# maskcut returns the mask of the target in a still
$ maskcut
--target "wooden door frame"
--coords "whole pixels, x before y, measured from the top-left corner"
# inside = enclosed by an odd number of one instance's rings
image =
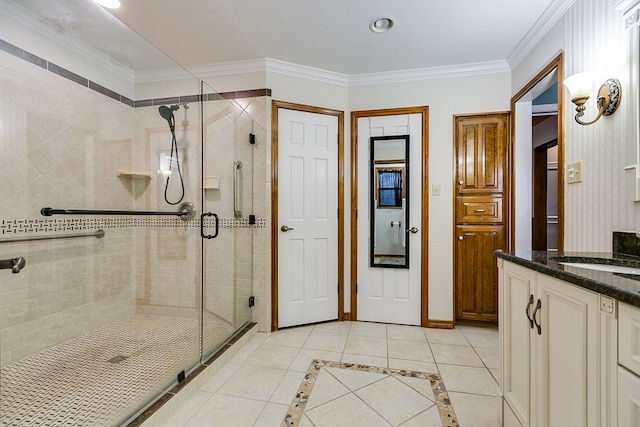
[[[531,80],[519,91],[511,98],[511,136],[508,146],[508,151],[507,155],[510,186],[511,186],[507,203],[508,203],[509,220],[508,227],[508,242],[510,251],[515,249],[515,171],[514,164],[516,120],[516,103],[527,94],[530,90],[547,76],[555,70],[557,74],[557,131],[558,153],[558,249],[561,253],[564,249],[564,150],[564,128],[563,124],[564,114],[564,90],[562,84],[564,77],[564,52],[561,52],[549,63]]]
[[[338,169],[338,224],[337,253],[338,308],[338,320],[344,320],[344,193],[344,111],[305,105],[276,100],[272,100],[271,135],[271,332],[278,331],[278,236],[279,232],[278,221],[278,108],[338,117],[338,157],[337,161]]]
[[[428,317],[428,217],[429,192],[428,173],[429,109],[428,105],[421,107],[413,107],[369,110],[355,111],[351,112],[351,233],[351,252],[350,257],[351,261],[350,320],[357,320],[357,278],[358,259],[357,255],[358,245],[358,229],[357,225],[358,209],[358,119],[368,117],[421,114],[422,118],[422,186],[421,190],[422,200],[422,215],[420,227],[422,231],[421,248],[421,327],[443,327],[436,321],[430,321]]]

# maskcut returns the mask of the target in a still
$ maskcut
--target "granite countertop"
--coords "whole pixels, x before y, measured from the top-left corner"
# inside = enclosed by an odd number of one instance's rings
[[[561,262],[574,262],[607,264],[621,266],[636,267],[640,268],[640,257],[615,253],[571,252],[523,251],[495,251],[495,256],[549,276],[568,282],[575,285],[616,299],[621,302],[640,308],[640,275],[632,275],[592,270],[559,264]]]

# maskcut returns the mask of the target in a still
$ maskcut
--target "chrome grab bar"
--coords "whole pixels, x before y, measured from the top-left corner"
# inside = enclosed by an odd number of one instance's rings
[[[179,212],[147,211],[135,211],[113,210],[85,210],[63,209],[55,209],[48,207],[42,208],[40,212],[43,216],[62,215],[135,215],[158,216],[179,216],[184,221],[192,220],[195,216],[195,206],[191,203],[182,203],[179,208]]]
[[[99,229],[91,233],[81,234],[68,234],[54,235],[32,236],[24,236],[5,238],[0,239],[0,243],[8,243],[23,242],[45,240],[64,239],[86,237],[95,237],[99,239],[104,237],[105,233],[103,229]]]
[[[4,260],[0,260],[0,269],[11,269],[14,274],[18,273],[25,267],[26,263],[25,259],[20,256],[15,258]]]
[[[241,186],[240,179],[240,171],[243,166],[241,161],[234,161],[234,171],[233,175],[234,179],[233,181],[234,189],[234,214],[235,218],[242,218],[241,196],[240,193]]]

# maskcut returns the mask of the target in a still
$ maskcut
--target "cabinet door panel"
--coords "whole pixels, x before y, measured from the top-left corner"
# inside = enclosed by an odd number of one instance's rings
[[[456,226],[457,235],[456,246],[456,319],[497,322],[497,270],[493,253],[496,249],[504,249],[504,226],[472,226]]]
[[[640,376],[640,310],[636,308],[623,304],[619,304],[619,358],[620,364],[636,374]]]
[[[534,379],[537,399],[536,424],[542,426],[584,427],[598,425],[599,394],[600,390],[598,379],[598,341],[599,321],[598,298],[595,294],[543,275],[537,275],[537,293],[542,305],[536,318],[541,327],[541,335],[536,330],[535,373]]]
[[[471,195],[481,193],[502,193],[504,189],[504,171],[507,135],[507,115],[502,114],[498,115],[488,115],[484,117],[456,117],[456,134],[455,139],[456,143],[457,175],[458,195]]]
[[[640,425],[640,378],[621,367],[618,367],[618,426],[636,426]]]
[[[525,427],[530,425],[530,366],[532,362],[531,330],[529,321],[525,312],[530,298],[534,292],[534,285],[535,275],[532,271],[506,262],[500,284],[500,331],[502,347],[501,379],[500,384],[505,403],[505,427],[507,426],[507,408],[520,425]],[[529,313],[533,313],[533,308],[529,306]]]
[[[456,209],[457,213],[457,223],[460,224],[490,224],[502,223],[503,219],[503,214],[502,197],[478,196],[467,196],[463,197],[458,197]]]

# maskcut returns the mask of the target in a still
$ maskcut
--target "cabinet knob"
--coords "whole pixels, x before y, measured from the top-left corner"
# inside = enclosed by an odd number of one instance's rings
[[[458,181],[459,186],[460,185],[464,185],[464,181],[463,180],[459,180],[461,181]]]
[[[458,240],[462,241],[464,238],[463,236],[458,236]]]

